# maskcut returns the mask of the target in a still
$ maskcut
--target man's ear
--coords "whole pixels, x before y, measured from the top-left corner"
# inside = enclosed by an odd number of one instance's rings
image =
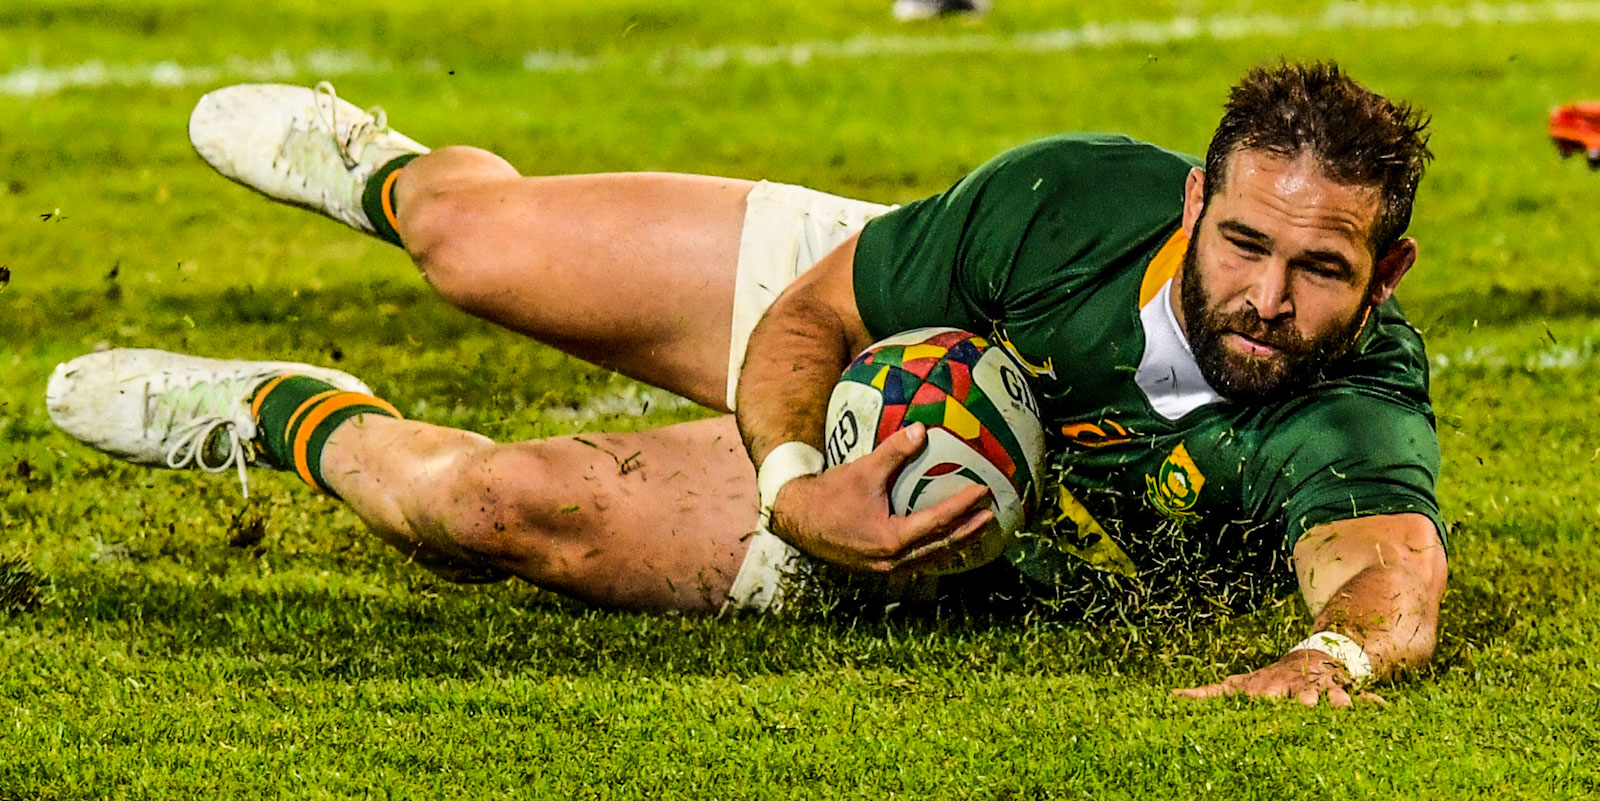
[[[1191,169],[1186,179],[1182,225],[1185,234],[1192,240],[1195,235],[1195,228],[1205,204],[1205,173],[1203,169],[1197,167]]]
[[[1373,280],[1370,287],[1368,300],[1373,307],[1382,303],[1390,297],[1403,277],[1416,262],[1419,254],[1418,244],[1415,239],[1407,237],[1399,240],[1375,263]]]

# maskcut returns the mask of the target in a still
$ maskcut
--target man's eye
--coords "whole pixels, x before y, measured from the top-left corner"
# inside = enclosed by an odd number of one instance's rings
[[[1269,252],[1267,248],[1257,243],[1245,240],[1230,240],[1234,247],[1240,251],[1247,254],[1260,256],[1265,255]]]
[[[1304,272],[1320,278],[1333,279],[1342,279],[1344,276],[1344,271],[1339,267],[1335,265],[1317,262],[1310,262],[1301,265],[1300,269]]]

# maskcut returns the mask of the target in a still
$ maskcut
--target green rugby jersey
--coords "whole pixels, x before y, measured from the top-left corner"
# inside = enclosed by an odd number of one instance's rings
[[[1054,501],[1006,558],[1035,585],[1054,585],[1098,605],[1110,589],[1118,606],[1215,605],[1241,609],[1293,585],[1287,559],[1295,539],[1315,525],[1364,515],[1417,512],[1440,522],[1434,489],[1439,463],[1423,342],[1391,299],[1372,314],[1352,352],[1327,370],[1324,380],[1299,397],[1273,405],[1248,405],[1223,400],[1203,379],[1168,301],[1188,240],[1180,229],[1185,176],[1198,160],[1119,136],[1073,135],[1050,138],[1006,152],[947,190],[872,220],[861,233],[853,271],[858,308],[874,339],[921,326],[955,326],[998,339],[1029,369],[1045,426],[1057,487],[1046,491]]]

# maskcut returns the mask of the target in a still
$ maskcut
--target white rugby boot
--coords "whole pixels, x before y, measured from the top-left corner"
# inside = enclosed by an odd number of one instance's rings
[[[340,371],[291,362],[220,360],[147,349],[114,349],[86,355],[58,365],[47,383],[46,404],[52,421],[66,433],[92,447],[134,463],[219,473],[236,466],[244,493],[248,498],[247,464],[256,460],[256,422],[249,408],[252,395],[266,380],[288,373],[308,376],[347,390],[371,394],[370,388],[358,379]]]
[[[397,156],[429,153],[429,149],[388,127],[385,112],[377,107],[367,111],[337,97],[331,84],[323,81],[312,88],[275,84],[240,84],[203,95],[190,116],[189,137],[197,153],[220,174],[279,201],[315,210],[371,235],[375,228],[361,207],[365,183],[375,170]]]

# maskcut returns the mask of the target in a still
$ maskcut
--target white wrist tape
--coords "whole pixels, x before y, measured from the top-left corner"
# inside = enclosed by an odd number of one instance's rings
[[[824,456],[817,448],[799,441],[790,441],[780,445],[767,455],[758,469],[758,488],[760,499],[760,515],[759,520],[762,530],[770,530],[770,519],[776,498],[782,487],[795,478],[818,474],[823,471],[825,463]]]
[[[1370,658],[1361,646],[1347,636],[1331,631],[1321,631],[1311,635],[1291,648],[1289,652],[1304,650],[1315,650],[1326,653],[1341,662],[1352,679],[1358,681],[1366,680],[1374,675]]]

